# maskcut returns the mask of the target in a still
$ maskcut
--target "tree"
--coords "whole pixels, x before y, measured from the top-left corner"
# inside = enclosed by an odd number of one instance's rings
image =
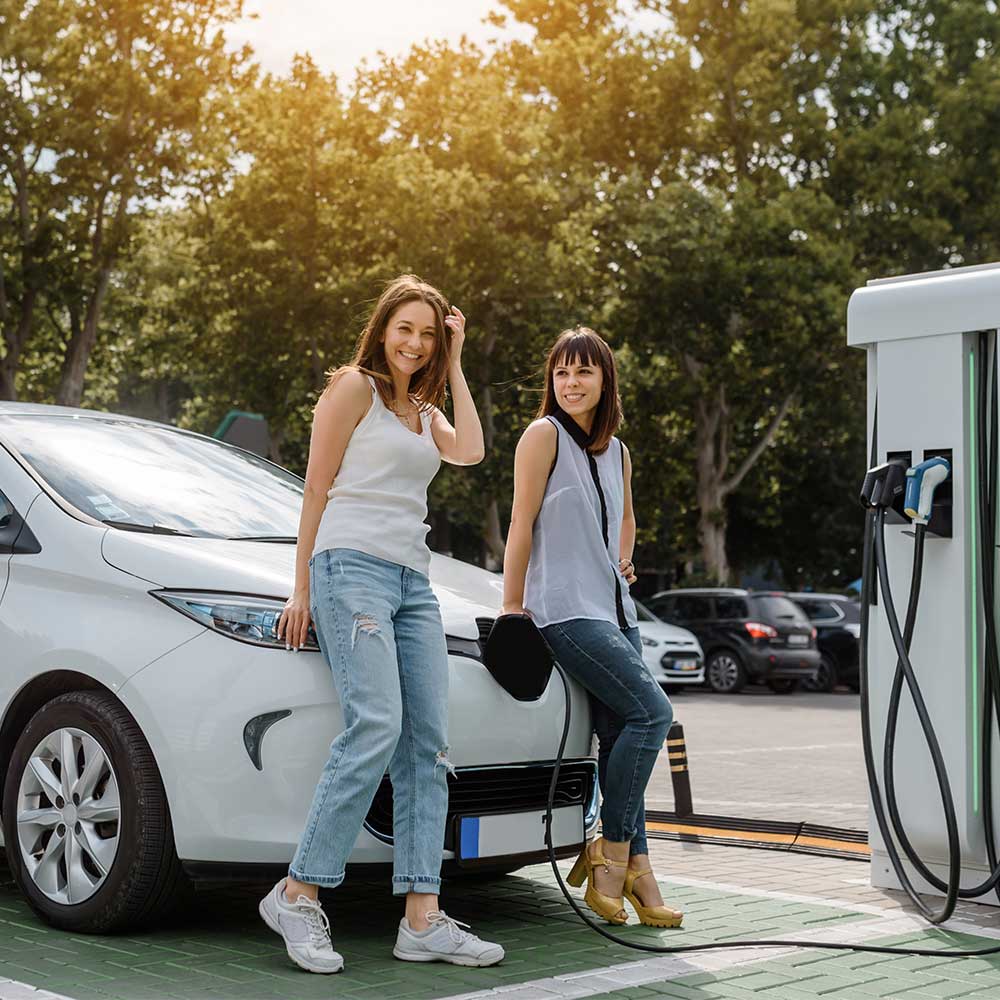
[[[487,55],[469,44],[453,49],[443,45],[415,48],[405,59],[386,63],[361,81],[359,97],[384,115],[387,147],[379,161],[382,201],[379,215],[383,259],[399,270],[414,270],[442,288],[469,316],[469,338],[464,354],[466,371],[483,421],[488,459],[476,470],[445,471],[432,486],[431,507],[448,510],[452,528],[472,529],[481,541],[476,557],[496,568],[505,549],[503,531],[512,489],[512,454],[517,438],[537,406],[529,384],[543,357],[542,352],[565,321],[561,289],[549,263],[550,250],[565,210],[579,195],[574,182],[565,178],[548,106],[527,99],[517,86],[511,53],[503,50]],[[460,540],[453,531],[449,546],[460,549]]]
[[[65,347],[56,400],[71,406],[80,403],[89,358],[97,341],[102,313],[116,267],[129,253],[136,220],[154,202],[175,194],[220,164],[214,159],[220,142],[216,103],[239,82],[245,54],[227,54],[220,27],[241,14],[242,0],[111,0],[72,0],[42,4],[16,0],[0,14],[0,122],[0,180],[6,213],[14,225],[0,247],[0,320],[3,324],[4,357],[0,366],[0,397],[15,397],[20,359],[39,325],[38,310],[44,301],[47,321],[55,327]]]

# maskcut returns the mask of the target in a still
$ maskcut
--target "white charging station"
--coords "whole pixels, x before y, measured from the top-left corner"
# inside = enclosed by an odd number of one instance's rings
[[[1000,267],[1000,263],[871,281],[851,295],[847,315],[848,344],[867,351],[867,418],[869,454],[874,436],[876,464],[902,457],[911,465],[946,452],[952,464],[950,525],[943,514],[928,527],[919,610],[911,648],[911,659],[943,752],[957,812],[962,856],[962,889],[981,883],[990,874],[985,849],[981,770],[984,622],[977,581],[982,563],[974,535],[978,509],[976,411],[983,401],[976,398],[981,363],[980,332],[1000,329]],[[904,690],[895,747],[895,779],[900,815],[912,845],[930,870],[944,880],[948,876],[946,830],[931,758],[908,693]],[[871,610],[869,629],[869,686],[871,727],[881,788],[885,788],[882,761],[887,705],[897,658],[880,594]],[[891,588],[900,618],[907,601],[913,557],[913,528],[896,514],[886,522],[886,550]],[[871,883],[876,887],[900,888],[870,806]],[[922,891],[935,891],[904,861],[914,885]],[[994,776],[1000,775],[997,732],[993,732]],[[978,900],[997,905],[997,895],[992,891]],[[994,802],[994,822],[1000,832],[1000,812]]]

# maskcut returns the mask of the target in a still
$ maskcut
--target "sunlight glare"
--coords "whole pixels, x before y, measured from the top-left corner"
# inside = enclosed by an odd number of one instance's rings
[[[501,6],[494,0],[435,0],[419,3],[408,0],[365,0],[361,2],[318,0],[246,0],[247,15],[257,14],[256,20],[248,17],[227,31],[231,45],[249,44],[266,70],[278,73],[286,72],[294,54],[308,52],[322,69],[348,80],[363,57],[372,60],[380,50],[394,56],[402,54],[414,44],[430,39],[445,39],[456,43],[463,34],[481,45],[499,33],[496,28],[482,23],[484,16]]]

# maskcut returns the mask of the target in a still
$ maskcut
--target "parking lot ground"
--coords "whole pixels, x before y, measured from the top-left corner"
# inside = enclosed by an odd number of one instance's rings
[[[774,1000],[963,997],[984,999],[1000,997],[1000,959],[910,958],[811,949],[763,948],[705,952],[676,957],[651,955],[609,943],[582,925],[563,899],[550,870],[543,865],[491,882],[453,882],[446,886],[443,905],[484,937],[502,942],[508,953],[504,963],[487,969],[401,963],[390,956],[399,907],[383,884],[352,879],[326,898],[337,947],[346,955],[346,971],[332,977],[312,976],[291,966],[278,939],[259,920],[255,906],[266,885],[198,896],[198,906],[170,924],[139,934],[98,938],[58,932],[39,922],[18,895],[5,868],[0,868],[0,1000],[46,1000],[47,994],[86,1000],[287,1000],[335,997],[359,1000],[499,997],[503,1000],[547,1000],[590,997],[633,998],[661,996],[705,1000],[759,996]],[[656,840],[651,848],[666,898],[686,910],[684,929],[660,932],[633,924],[619,932],[636,942],[688,945],[735,939],[787,938],[942,947],[1000,945],[1000,910],[963,902],[947,936],[924,925],[899,895],[868,887],[868,865],[863,862],[709,845]]]
[[[753,686],[736,695],[717,695],[705,689],[690,689],[671,695],[677,721],[684,726],[694,810],[699,814],[800,823],[810,823],[853,830],[868,829],[867,784],[861,742],[859,695],[842,689],[830,694],[800,691],[785,695],[772,694],[766,687]],[[669,760],[661,754],[646,796],[647,808],[669,810],[674,807]]]

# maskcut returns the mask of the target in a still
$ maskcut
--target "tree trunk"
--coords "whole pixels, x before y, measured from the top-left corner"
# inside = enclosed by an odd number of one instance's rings
[[[491,497],[486,507],[484,521],[485,564],[487,569],[496,570],[502,565],[505,543],[500,522],[498,502],[495,497]],[[488,456],[492,453],[495,437],[495,425],[493,412],[491,387],[487,380],[481,394],[481,418],[483,423],[485,452]]]
[[[485,337],[481,347],[483,387],[480,398],[480,417],[483,425],[485,453],[488,457],[492,454],[495,440],[495,424],[492,401],[491,376],[491,356],[496,343],[496,333],[491,331]],[[485,509],[483,532],[483,539],[485,546],[484,559],[487,569],[496,570],[502,565],[505,543],[500,521],[498,504],[495,497],[491,497]]]
[[[58,405],[77,407],[82,401],[84,380],[90,355],[95,345],[102,307],[110,280],[111,268],[109,266],[102,269],[98,276],[96,287],[87,305],[86,315],[82,325],[73,330],[67,351],[56,399]]]
[[[726,543],[727,519],[724,503],[714,508],[702,508],[699,513],[698,534],[702,557],[705,563],[706,571],[711,579],[716,585],[725,586],[729,585],[730,569],[727,556]]]
[[[19,367],[21,353],[26,342],[32,325],[38,290],[28,287],[25,292],[21,305],[20,314],[15,325],[7,315],[3,324],[3,334],[5,354],[0,363],[0,399],[13,400],[17,399],[16,378]]]
[[[106,237],[105,227],[109,193],[114,189],[114,170],[96,196],[93,229],[90,246],[94,269],[94,286],[88,302],[82,327],[73,331],[65,359],[57,395],[57,404],[78,407],[82,400],[84,380],[91,353],[96,343],[103,303],[109,286],[112,270],[126,239],[128,224],[128,205],[133,189],[132,144],[134,137],[134,78],[136,71],[134,63],[133,40],[126,23],[119,25],[118,50],[125,70],[126,96],[121,118],[125,167],[117,190],[118,202],[110,227],[110,236]]]
[[[17,396],[16,379],[21,355],[31,332],[38,295],[32,274],[34,261],[34,243],[38,229],[32,230],[28,189],[29,169],[22,152],[18,152],[15,159],[14,179],[20,259],[20,273],[24,288],[19,313],[15,320],[7,294],[6,279],[2,261],[0,261],[0,325],[2,329],[5,353],[0,363],[0,399],[16,400]]]
[[[774,439],[796,397],[795,393],[789,394],[781,404],[766,429],[754,443],[734,473],[727,477],[731,454],[731,415],[727,401],[725,384],[719,384],[713,392],[706,390],[700,394],[695,405],[696,496],[699,511],[698,537],[706,573],[715,584],[724,586],[730,583],[730,570],[726,546],[727,513],[726,502],[729,495],[735,491]],[[706,366],[690,356],[684,356],[684,367],[697,383]]]
[[[725,507],[726,496],[723,490],[724,465],[729,457],[721,453],[720,444],[728,446],[728,411],[725,407],[724,391],[720,391],[713,400],[703,395],[697,401],[695,411],[695,436],[696,498],[699,511],[698,528],[698,539],[705,571],[714,584],[724,586],[729,584],[729,567],[726,549],[726,529],[727,521]]]
[[[491,498],[487,506],[485,520],[485,540],[487,548],[486,568],[492,571],[497,571],[502,567],[505,544],[500,522],[498,503],[495,498]]]

